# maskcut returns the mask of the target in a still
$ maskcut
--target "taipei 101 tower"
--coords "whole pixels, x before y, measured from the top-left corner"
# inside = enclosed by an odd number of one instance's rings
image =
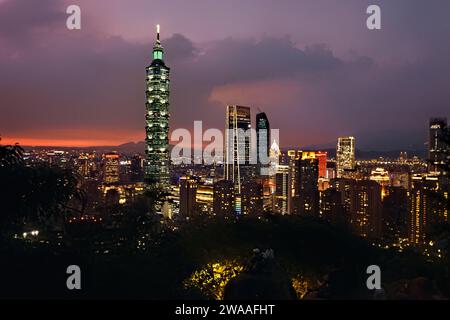
[[[170,82],[169,77],[170,68],[165,65],[164,60],[164,50],[160,41],[160,26],[157,24],[157,33],[156,42],[153,48],[153,59],[151,64],[146,69],[146,128],[145,151],[146,155],[145,168],[145,181],[148,186],[157,186],[167,190],[169,189],[169,139],[168,135],[169,131],[169,120],[170,116],[169,111],[169,94],[170,96],[169,86]]]

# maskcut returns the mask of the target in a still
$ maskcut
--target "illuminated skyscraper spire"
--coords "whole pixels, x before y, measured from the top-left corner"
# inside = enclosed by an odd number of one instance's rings
[[[161,47],[160,36],[160,26],[158,23],[156,30],[156,40],[155,44],[153,48],[153,59],[156,60],[156,59],[163,60],[163,56],[164,50],[162,46]]]
[[[170,82],[169,78],[170,68],[166,66],[163,60],[163,56],[164,50],[160,42],[160,26],[157,24],[157,29],[156,42],[153,48],[153,60],[150,66],[146,68],[146,136],[146,147],[145,180],[148,185],[157,185],[167,190],[169,187],[169,140],[168,136],[169,130],[169,120],[170,116],[169,111],[169,86]]]
[[[156,29],[157,27],[157,42],[160,42],[160,26],[158,23]]]

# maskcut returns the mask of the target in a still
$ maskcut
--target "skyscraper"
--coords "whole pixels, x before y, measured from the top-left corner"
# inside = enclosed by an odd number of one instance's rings
[[[214,184],[213,189],[213,210],[215,215],[223,216],[232,215],[235,213],[235,187],[233,182],[228,180],[220,180]]]
[[[138,182],[142,181],[143,175],[143,169],[142,162],[143,159],[141,155],[136,154],[132,157],[130,165],[130,171],[131,181],[134,182]]]
[[[119,155],[115,153],[109,153],[104,156],[105,161],[104,168],[104,182],[107,184],[115,183],[119,182]]]
[[[242,184],[242,213],[249,215],[259,215],[263,213],[263,193],[262,184],[255,181],[247,181]]]
[[[242,178],[244,175],[244,169],[247,169],[250,163],[250,137],[250,132],[251,124],[250,107],[231,105],[226,108],[225,142],[225,179],[233,182],[236,188],[237,194],[240,194],[241,188]]]
[[[288,205],[290,198],[289,174],[289,165],[277,165],[277,171],[275,177],[275,182],[276,188],[275,186],[274,203],[274,211],[283,215],[289,213],[288,209]]]
[[[387,192],[387,188],[391,185],[391,177],[390,172],[383,168],[376,168],[373,170],[371,170],[371,175],[370,173],[369,179],[378,183],[381,187],[381,191],[382,199],[383,199]]]
[[[331,222],[337,224],[342,225],[346,225],[347,221],[347,217],[345,208],[342,202],[342,197],[341,192],[333,188],[329,188],[320,193],[320,213],[322,217]]]
[[[326,178],[327,176],[327,152],[319,151],[298,151],[301,156],[302,160],[309,159],[317,159],[318,161],[318,171],[319,169],[318,177],[321,178]]]
[[[319,194],[318,185],[320,174],[326,175],[327,153],[318,151],[304,151],[296,149],[287,150],[287,159],[289,167],[289,171],[288,182],[289,186],[288,195],[288,214],[299,214],[303,213],[308,214],[319,214]]]
[[[85,178],[89,176],[90,172],[90,168],[89,163],[90,163],[88,155],[82,154],[78,157],[78,172],[79,172],[81,176]]]
[[[361,237],[372,238],[380,238],[382,229],[382,210],[381,187],[377,182],[370,180],[357,180],[345,178],[332,179],[332,187],[341,193],[341,203],[346,212],[346,220],[350,225],[355,233]]]
[[[350,136],[346,137],[339,137],[337,146],[336,155],[336,161],[337,159],[336,165],[337,177],[340,178],[344,176],[346,170],[350,170],[350,171],[355,169],[355,138]]]
[[[382,225],[382,210],[381,191],[381,187],[377,182],[369,180],[361,180],[355,182],[355,194],[354,192],[355,200],[354,207],[355,211],[351,213],[351,224],[357,235],[368,238],[377,239],[381,237]]]
[[[258,165],[261,165],[261,157],[266,157],[268,162],[269,153],[270,145],[270,124],[266,115],[264,112],[256,114],[256,124],[257,146],[257,161]],[[268,165],[268,163],[264,163],[264,165]]]
[[[408,226],[410,243],[419,244],[426,242],[430,230],[430,226],[437,223],[443,223],[448,222],[449,217],[447,203],[448,205],[448,183],[442,183],[439,176],[435,175],[418,175],[413,177],[413,186],[409,194],[408,209],[409,213]]]
[[[431,215],[434,214],[432,201],[438,189],[438,181],[437,177],[419,177],[413,177],[413,187],[409,195],[409,201],[408,205],[409,217],[408,221],[409,237],[410,242],[414,244],[420,244],[425,242],[431,220]]]
[[[318,159],[310,159],[301,160],[301,159],[295,161],[295,166],[296,164],[298,174],[297,178],[295,182],[297,186],[296,189],[297,194],[296,195],[298,203],[296,207],[298,208],[298,213],[305,215],[319,215],[319,203],[318,178]]]
[[[316,153],[316,157],[318,160],[318,168],[319,178],[326,178],[327,176],[327,159],[328,153],[326,152],[319,151],[317,152]]]
[[[185,218],[188,217],[193,217],[195,212],[196,200],[196,196],[198,184],[197,180],[192,177],[188,176],[184,176],[180,178],[180,215]]]
[[[429,172],[438,172],[442,171],[443,167],[445,166],[445,162],[449,152],[448,151],[449,146],[447,141],[445,139],[445,133],[447,129],[447,118],[431,118],[429,124],[429,148],[428,152],[429,162]]]
[[[289,162],[288,167],[289,167],[288,180],[288,191],[287,208],[288,214],[298,214],[300,209],[299,208],[300,204],[299,195],[299,187],[300,175],[298,163],[299,159],[299,154],[301,158],[301,151],[298,153],[291,150],[288,153]]]
[[[340,192],[341,196],[341,202],[346,212],[346,220],[349,224],[351,221],[351,214],[355,209],[355,185],[356,181],[352,179],[342,178],[336,178],[331,181],[332,188],[333,188]]]
[[[299,169],[298,162],[302,157],[302,150],[296,150],[292,149],[287,151],[287,156],[285,160],[288,165],[288,183],[287,206],[287,210],[288,214],[298,214],[300,209],[299,208],[300,204],[299,195],[299,186],[300,174]]]
[[[206,214],[212,214],[214,213],[213,209],[214,197],[214,185],[198,184],[196,191],[196,209],[199,213]]]
[[[405,188],[398,186],[391,186],[386,189],[386,193],[383,202],[383,239],[396,240],[408,237],[408,192]]]
[[[170,68],[165,65],[164,60],[164,51],[160,41],[159,24],[157,27],[157,39],[153,49],[153,60],[150,66],[146,67],[146,99],[146,150],[145,181],[149,184],[155,184],[165,189],[169,189],[169,140],[168,134],[169,130],[169,93],[169,76]]]

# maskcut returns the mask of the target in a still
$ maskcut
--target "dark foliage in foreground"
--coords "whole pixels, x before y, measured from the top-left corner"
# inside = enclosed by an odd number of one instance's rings
[[[80,210],[75,208],[70,207],[69,203],[76,200],[82,204],[84,200],[84,191],[78,188],[78,177],[69,169],[63,169],[45,164],[38,164],[31,166],[27,166],[23,160],[23,154],[24,150],[18,145],[12,146],[4,146],[0,145],[0,238],[5,235],[9,237],[13,233],[21,230],[24,225],[42,225],[46,223],[51,219],[55,220],[62,217],[67,211]]]
[[[229,258],[246,261],[254,248],[273,248],[278,266],[289,276],[299,273],[321,279],[326,276],[328,284],[324,299],[350,299],[371,298],[373,294],[366,289],[366,267],[371,264],[378,264],[383,271],[383,286],[387,288],[399,281],[421,277],[428,279],[431,284],[448,283],[443,266],[427,263],[421,257],[411,253],[401,254],[387,250],[376,249],[345,231],[318,220],[293,217],[269,217],[261,219],[203,219],[190,223],[177,232],[166,232],[161,234],[161,242],[149,251],[141,254],[137,253],[123,254],[117,256],[95,255],[87,251],[76,250],[77,254],[70,248],[55,248],[17,242],[15,246],[1,251],[0,272],[6,276],[0,289],[0,295],[4,298],[22,297],[37,298],[144,298],[152,299],[205,298],[198,292],[186,291],[181,283],[195,270],[207,263]],[[80,265],[82,272],[82,291],[71,292],[66,289],[66,267],[71,264]],[[434,287],[430,290],[436,293],[438,289]]]

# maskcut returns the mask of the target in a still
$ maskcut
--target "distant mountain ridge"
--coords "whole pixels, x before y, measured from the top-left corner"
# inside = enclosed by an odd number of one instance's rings
[[[364,150],[356,149],[356,159],[372,159],[381,157],[384,158],[394,159],[399,157],[400,153],[406,151],[409,158],[410,157],[417,156],[420,158],[424,159],[428,156],[426,150],[390,150],[386,151]],[[328,153],[328,158],[335,157],[336,155],[336,148],[324,149],[320,149],[304,148],[302,149],[306,151],[311,150],[317,150],[324,151]]]
[[[137,153],[144,154],[145,148],[145,141],[140,141],[138,142],[129,142],[115,146],[92,146],[78,147],[56,146],[21,146],[26,150],[37,150],[54,149],[66,151],[73,150],[80,150],[87,152],[93,151],[104,152],[102,153],[109,152],[117,152],[127,154],[135,154]]]
[[[115,151],[121,153],[130,155],[133,154],[144,154],[145,148],[145,143],[143,140],[138,142],[129,142],[121,144],[117,146],[102,146],[80,147],[70,147],[48,146],[23,146],[27,151],[32,149],[37,150],[50,149],[67,150],[82,150],[87,152],[94,151],[105,153]],[[406,151],[409,157],[416,156],[424,159],[427,155],[426,149],[406,150],[390,150],[386,151],[364,150],[356,149],[356,159],[371,159],[380,157],[389,158],[397,158],[401,151]],[[327,144],[327,147],[313,146],[302,147],[301,149],[306,151],[311,150],[319,150],[328,152],[328,158],[335,157],[336,153],[336,149]],[[298,148],[299,147],[286,147],[281,149],[286,150]],[[169,145],[169,149],[173,149],[173,145]]]

